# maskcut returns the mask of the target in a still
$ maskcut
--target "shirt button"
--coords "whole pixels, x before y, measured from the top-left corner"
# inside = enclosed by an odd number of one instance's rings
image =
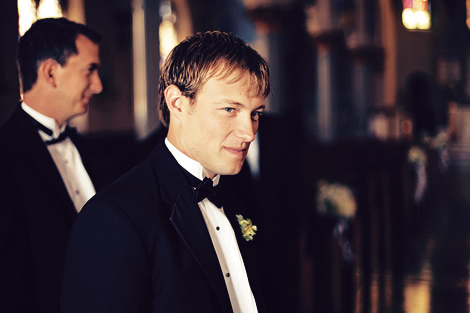
[[[220,229],[219,225],[218,227],[217,225],[216,230],[219,231]]]
[[[76,194],[79,195],[80,194],[78,189],[77,191],[76,189]]]
[[[225,275],[227,278],[230,277],[230,273],[226,273]]]

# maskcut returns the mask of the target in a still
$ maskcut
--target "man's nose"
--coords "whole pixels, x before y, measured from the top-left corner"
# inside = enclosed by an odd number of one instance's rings
[[[98,94],[102,92],[103,89],[100,77],[99,76],[98,72],[95,72],[92,77],[92,80],[90,85],[90,89],[94,94]]]
[[[248,119],[244,118],[240,123],[237,133],[237,136],[242,139],[243,139],[244,142],[251,142],[255,140],[255,137],[257,129],[258,124],[252,120],[251,115]]]

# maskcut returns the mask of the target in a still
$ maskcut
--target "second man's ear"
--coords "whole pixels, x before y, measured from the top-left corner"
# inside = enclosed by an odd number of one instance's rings
[[[57,62],[51,59],[47,59],[41,63],[38,69],[38,80],[40,79],[51,85],[52,87],[56,87],[57,85],[56,81],[57,67],[60,66]]]

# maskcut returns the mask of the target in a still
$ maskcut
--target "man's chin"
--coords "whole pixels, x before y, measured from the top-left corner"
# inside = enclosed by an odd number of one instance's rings
[[[226,173],[220,174],[223,175],[229,175],[229,176],[238,174],[241,171],[243,163],[240,164],[242,165],[239,165],[232,167],[232,169],[225,172]]]
[[[73,119],[81,117],[87,114],[88,112],[88,105],[86,105],[81,111],[72,116],[68,119],[69,121]]]
[[[80,113],[76,114],[78,115],[82,115],[87,113],[89,109],[88,100],[87,102],[83,104],[81,109],[82,109]]]

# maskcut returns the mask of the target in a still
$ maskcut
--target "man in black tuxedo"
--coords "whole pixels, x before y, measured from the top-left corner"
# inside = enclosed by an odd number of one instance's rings
[[[92,198],[79,215],[72,229],[68,247],[62,292],[62,313],[89,312],[111,313],[128,312],[202,312],[206,313],[241,312],[265,312],[256,275],[255,253],[256,231],[237,196],[224,182],[224,175],[233,175],[239,172],[244,162],[250,143],[254,140],[260,117],[270,90],[268,65],[257,53],[239,38],[220,32],[205,32],[189,37],[174,48],[163,67],[160,80],[160,117],[168,129],[168,136],[156,146],[149,158]]]
[[[19,41],[17,59],[21,81],[23,99],[8,120],[0,129],[0,231],[0,313],[22,313],[37,312],[58,313],[60,309],[60,292],[66,246],[71,226],[78,212],[87,200],[95,194],[95,186],[90,177],[88,164],[84,158],[80,137],[66,124],[72,117],[86,112],[90,98],[101,91],[102,87],[97,68],[100,62],[98,44],[101,36],[87,27],[62,18],[38,20]]]

